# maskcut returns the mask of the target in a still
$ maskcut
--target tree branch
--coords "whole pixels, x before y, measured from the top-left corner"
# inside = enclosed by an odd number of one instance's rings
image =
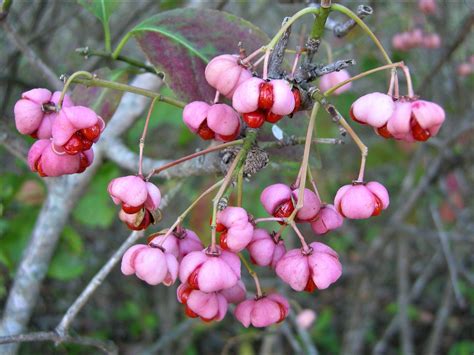
[[[61,336],[54,332],[35,332],[31,333],[0,337],[0,344],[16,343],[29,342],[36,342],[51,341],[57,343],[69,343],[81,345],[94,347],[99,349],[108,354],[118,354],[118,350],[116,346],[113,342],[107,341],[103,341],[96,339],[88,337],[76,336]]]
[[[147,99],[130,94],[125,94],[115,114],[105,130],[102,138],[94,148],[95,156],[94,163],[84,173],[65,176],[58,178],[45,178],[49,189],[47,198],[37,219],[28,246],[18,267],[14,281],[9,293],[0,325],[0,335],[15,335],[23,332],[30,318],[37,300],[41,284],[45,276],[61,232],[75,204],[103,161],[104,147],[108,138],[117,136],[126,131],[147,105]],[[161,84],[157,77],[150,74],[144,74],[136,77],[133,85],[146,87],[151,90],[158,90]],[[15,354],[19,344],[12,344],[0,347],[0,354]]]
[[[3,125],[0,128],[0,145],[3,145],[8,151],[26,164],[27,162],[27,157],[29,148],[26,143],[9,129]]]
[[[61,90],[63,86],[62,82],[58,78],[58,77],[53,71],[37,54],[23,39],[11,25],[4,20],[1,24],[3,29],[5,32],[7,37],[14,46],[20,50],[32,66],[38,69],[38,70],[48,82],[49,85],[55,90]]]
[[[140,232],[132,232],[124,242],[103,266],[92,279],[78,297],[68,309],[60,322],[56,328],[56,332],[61,336],[65,336],[71,323],[90,298],[120,260],[125,251],[137,241],[144,234],[141,230]],[[182,184],[178,183],[162,200],[160,208],[165,208],[173,197],[179,190]]]

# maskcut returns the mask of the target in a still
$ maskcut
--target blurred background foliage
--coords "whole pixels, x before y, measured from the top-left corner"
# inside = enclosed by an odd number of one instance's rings
[[[365,127],[355,127],[370,149],[366,178],[383,182],[392,194],[392,207],[379,217],[365,221],[346,221],[343,229],[318,239],[332,246],[340,255],[345,271],[343,278],[329,289],[315,294],[298,294],[288,291],[271,273],[259,268],[265,289],[277,289],[291,296],[294,312],[307,307],[317,312],[317,320],[307,332],[321,354],[353,353],[351,349],[369,353],[379,341],[391,320],[397,316],[397,238],[408,239],[409,281],[412,286],[435,254],[440,252],[440,241],[430,208],[435,208],[447,233],[459,275],[458,285],[464,305],[460,304],[449,294],[452,281],[443,256],[418,297],[413,299],[408,309],[417,353],[422,353],[439,319],[438,310],[445,306],[448,313],[442,328],[439,353],[466,355],[474,353],[473,220],[473,127],[442,148],[440,144],[473,118],[474,76],[458,77],[455,67],[474,53],[474,42],[472,33],[450,54],[450,48],[464,20],[474,9],[472,0],[460,1],[438,1],[439,9],[435,16],[425,17],[418,11],[416,1],[341,1],[353,9],[361,3],[373,5],[375,13],[367,21],[397,60],[403,60],[411,66],[415,87],[423,86],[422,98],[440,103],[447,110],[447,121],[439,137],[423,145],[384,140]],[[261,330],[243,328],[229,314],[222,323],[203,324],[187,320],[175,298],[175,288],[151,287],[132,277],[126,279],[116,267],[75,321],[74,328],[78,333],[113,340],[124,354],[152,353],[207,354],[226,352],[243,354],[295,352],[287,338],[288,332],[301,340],[293,324]],[[51,329],[90,279],[129,233],[116,217],[117,210],[106,192],[107,183],[113,178],[127,173],[108,161],[101,168],[76,206],[53,257],[30,328],[34,330]],[[71,1],[14,1],[9,18],[28,42],[59,75],[81,69],[94,70],[108,66],[112,69],[125,68],[124,63],[111,63],[96,57],[86,59],[74,52],[77,47],[103,48],[101,23],[78,3]],[[4,301],[46,193],[44,183],[19,160],[0,147],[0,302]],[[182,6],[196,6],[222,9],[253,22],[271,36],[279,28],[282,18],[302,8],[306,4],[296,1],[277,3],[270,1],[150,1],[117,1],[110,19],[112,43],[116,44],[126,31],[152,14]],[[180,109],[158,103],[153,111],[145,155],[161,159],[175,159],[205,146],[182,123]],[[34,87],[46,86],[43,79],[2,35],[0,41],[0,125],[13,129],[13,105],[22,92]],[[338,187],[352,180],[358,170],[359,152],[347,138],[345,145],[318,145],[313,149],[311,164],[322,198],[331,202]],[[258,201],[261,190],[268,184],[278,182],[291,183],[295,177],[302,152],[301,146],[269,150],[271,164],[245,184],[244,206],[255,216],[266,215]],[[356,29],[342,41],[327,34],[325,38],[330,41],[335,59],[356,58],[357,64],[348,70],[354,74],[383,64],[380,55],[362,32]],[[441,35],[442,47],[438,49],[415,49],[408,52],[392,51],[390,41],[395,33],[408,30],[416,26]],[[215,181],[214,176],[188,178],[164,212],[164,220],[152,230],[166,228],[200,191]],[[403,192],[409,196],[440,154],[447,155],[435,177],[403,221],[395,226],[393,217],[409,197],[400,194],[407,172],[413,173],[410,190]],[[334,103],[345,116],[352,102],[363,93],[387,90],[387,75],[382,73],[354,83],[352,90],[334,99]],[[21,354],[50,353],[87,354],[90,350],[80,346],[31,343],[22,345]],[[207,199],[192,214],[186,224],[207,241],[210,203]],[[306,123],[302,113],[278,125],[288,134],[303,136]],[[317,123],[317,137],[338,137],[338,128],[323,113]],[[145,117],[145,113],[123,138],[127,145],[136,152]],[[389,229],[395,229],[385,246],[374,255],[368,253],[377,239]],[[385,352],[391,354],[402,353],[398,336],[390,336]],[[178,339],[161,347],[160,339],[181,327],[186,330]],[[143,54],[131,40],[124,54],[144,61]],[[263,140],[273,140],[270,127],[266,125],[261,135]],[[177,182],[158,181],[164,192]],[[353,331],[363,345],[351,348]],[[431,70],[449,54],[437,72]],[[327,61],[322,49],[318,55],[322,63]],[[307,236],[313,235],[309,228],[302,228]],[[174,95],[169,89],[164,89],[165,95]],[[310,19],[302,24],[308,28]],[[290,239],[289,246],[297,244]]]

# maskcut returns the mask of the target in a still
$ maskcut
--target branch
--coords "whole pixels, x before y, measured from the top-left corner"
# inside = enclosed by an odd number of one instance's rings
[[[58,78],[58,77],[53,71],[38,55],[23,39],[10,24],[5,21],[1,23],[2,27],[6,33],[7,37],[14,46],[23,53],[30,64],[36,68],[43,76],[47,80],[49,85],[56,90],[61,90],[63,86],[62,82]]]
[[[27,157],[29,149],[25,141],[20,138],[4,125],[0,126],[0,145],[3,145],[8,151],[26,164],[27,164]]]
[[[66,335],[67,336],[61,336],[53,332],[36,332],[32,333],[22,334],[10,336],[0,337],[0,344],[16,343],[29,342],[36,342],[51,341],[57,343],[69,343],[81,345],[94,347],[99,349],[108,354],[118,354],[118,350],[116,346],[113,342],[107,341],[103,341],[96,339],[88,337],[76,336],[74,337]]]
[[[71,323],[90,298],[120,260],[125,251],[136,242],[139,238],[143,236],[143,232],[132,232],[117,250],[96,274],[81,293],[78,297],[68,309],[60,322],[56,328],[56,332],[61,336],[65,336],[67,333]],[[173,197],[179,190],[182,183],[178,183],[163,199],[160,208],[165,208]]]
[[[462,308],[466,308],[466,302],[460,290],[459,285],[458,278],[458,274],[455,257],[453,255],[449,245],[449,238],[448,234],[444,231],[443,226],[441,222],[441,218],[438,211],[434,205],[430,205],[431,214],[436,228],[438,232],[437,236],[438,235],[442,249],[444,255],[446,260],[449,272],[451,283],[458,305]]]
[[[291,33],[291,25],[283,34],[273,50],[269,59],[269,66],[268,70],[269,72],[268,76],[272,79],[280,79],[283,75],[282,68],[281,68],[284,58],[285,53]],[[282,26],[287,22],[289,18],[288,17],[283,20]]]
[[[160,350],[161,350],[166,346],[172,342],[178,339],[188,332],[196,323],[196,319],[187,319],[181,323],[165,334],[158,339],[158,341],[148,348],[142,351],[141,354],[146,355],[158,354]]]
[[[408,314],[409,300],[409,281],[408,277],[409,269],[409,262],[407,241],[406,236],[399,235],[397,239],[397,259],[398,293],[398,308],[399,318],[401,325],[401,341],[403,352],[403,354],[414,354],[413,343],[413,337],[410,319]]]
[[[436,273],[442,261],[442,254],[439,250],[431,259],[425,267],[411,288],[408,298],[408,302],[412,303],[418,300],[430,280]],[[389,323],[382,336],[375,345],[372,352],[373,355],[381,355],[387,353],[387,344],[393,335],[394,336],[398,330],[401,324],[399,314],[397,314]]]
[[[158,177],[167,179],[203,175],[207,175],[221,172],[221,168],[219,154],[220,153],[214,152],[190,160],[161,172]],[[105,150],[106,157],[120,166],[131,171],[138,171],[138,155],[129,149],[118,139],[111,140],[108,140]],[[143,161],[143,171],[150,171],[171,162],[167,160],[155,160],[145,157]]]
[[[338,24],[333,27],[333,32],[336,37],[341,38],[348,34],[356,25],[356,23],[353,19],[349,19],[342,24]],[[357,9],[356,13],[360,19],[363,19],[373,13],[373,9],[370,6],[366,5],[359,5]]]
[[[424,354],[436,354],[440,353],[439,348],[442,339],[442,334],[444,327],[445,327],[452,309],[453,303],[453,294],[450,285],[446,284],[444,291],[444,295],[438,310],[431,334],[430,334],[425,350]]]
[[[432,80],[443,66],[447,62],[450,60],[454,53],[469,36],[471,30],[474,24],[474,11],[470,11],[468,15],[464,19],[460,27],[457,35],[452,43],[446,50],[443,56],[440,57],[438,61],[433,67],[430,72],[426,75],[422,83],[417,90],[419,92],[424,92],[430,84]]]
[[[27,248],[24,253],[8,296],[0,325],[0,334],[5,335],[19,334],[24,331],[34,309],[39,293],[39,289],[48,269],[49,264],[62,230],[75,204],[103,161],[104,149],[107,139],[118,136],[128,129],[146,106],[148,99],[129,94],[125,94],[115,114],[105,130],[102,139],[96,145],[94,149],[95,155],[94,163],[84,173],[65,176],[58,178],[45,178],[49,189],[47,198],[37,219]],[[146,74],[135,77],[134,85],[147,87],[152,90],[158,90],[161,84],[157,77],[150,74]],[[16,352],[18,344],[0,347],[0,354],[11,354]]]

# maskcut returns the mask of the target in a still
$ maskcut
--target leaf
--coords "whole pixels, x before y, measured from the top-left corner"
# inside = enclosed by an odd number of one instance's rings
[[[70,280],[80,276],[85,271],[86,261],[85,259],[83,242],[81,237],[71,226],[66,226],[62,233],[58,247],[53,257],[48,270],[48,276],[60,280]]]
[[[79,277],[85,270],[85,260],[78,256],[70,253],[63,250],[58,250],[54,256],[49,266],[47,275],[52,278],[64,281],[70,280]]]
[[[116,10],[120,4],[120,1],[114,0],[78,0],[78,3],[95,16],[104,24],[108,24],[112,12]]]
[[[207,62],[215,56],[221,54],[238,52],[238,44],[240,40],[249,54],[269,41],[268,37],[258,28],[247,21],[228,13],[207,9],[199,9],[183,8],[164,12],[154,16],[138,25],[131,31],[148,59],[158,70],[165,73],[166,82],[171,89],[183,100],[189,101],[198,100],[210,101],[214,98],[215,90],[209,86],[205,80],[204,71]]]
[[[75,104],[85,106],[90,108],[93,110],[107,122],[114,114],[120,102],[123,95],[123,91],[113,90],[109,88],[89,87],[77,84],[72,93],[72,99]],[[98,69],[94,74],[98,77],[104,79],[121,83],[127,83],[128,75],[126,69],[117,69],[112,71],[107,68]]]

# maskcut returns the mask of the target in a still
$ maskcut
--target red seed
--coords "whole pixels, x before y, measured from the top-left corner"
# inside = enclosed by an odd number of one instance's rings
[[[364,125],[367,124],[361,121],[356,118],[353,112],[353,108],[351,105],[350,112],[349,112],[351,119],[360,124]]]
[[[278,321],[276,322],[278,323],[282,322],[286,317],[287,312],[285,306],[279,303],[278,304],[278,305],[280,309],[280,317]]]
[[[294,97],[295,103],[295,107],[293,111],[293,113],[297,112],[299,109],[301,105],[301,96],[299,90],[297,88],[293,88],[292,91]]]
[[[85,138],[83,138],[81,139],[83,146],[83,150],[86,151],[84,150],[89,150],[92,146],[93,142],[92,141]]]
[[[142,222],[137,226],[127,223],[127,225],[129,229],[137,231],[146,229],[150,224],[151,223],[151,219],[150,214],[146,209],[145,212]]]
[[[206,140],[210,140],[214,138],[215,137],[215,133],[209,128],[206,121],[204,121],[200,126],[197,132],[197,133],[202,139]]]
[[[217,319],[217,316],[213,318],[208,318],[200,317],[203,322],[208,323],[212,322],[216,317]]]
[[[138,206],[133,206],[123,203],[122,204],[122,209],[125,213],[130,214],[134,214],[138,212],[143,208],[143,204]]]
[[[258,106],[260,109],[269,110],[273,105],[274,98],[273,97],[273,87],[270,83],[266,82],[262,83],[261,82],[259,89],[260,89],[259,93]]]
[[[225,136],[226,135],[220,135],[220,139],[221,139],[225,142],[229,142],[235,140],[240,133],[240,126],[233,134]]]
[[[191,289],[199,289],[198,279],[199,273],[201,266],[198,266],[188,277],[187,282]]]
[[[278,115],[272,112],[268,112],[267,116],[266,117],[266,121],[270,123],[276,123],[284,117],[280,115]]]
[[[83,143],[81,139],[78,135],[74,134],[68,141],[64,146],[64,150],[65,150],[67,154],[73,155],[78,153],[84,150],[83,147]]]
[[[220,235],[220,244],[221,248],[225,250],[229,250],[229,248],[227,244],[227,232],[225,232]]]
[[[192,318],[196,318],[200,316],[194,312],[186,305],[185,308],[185,313],[188,317]]]
[[[431,137],[431,133],[429,131],[422,128],[413,116],[412,115],[411,125],[413,138],[418,141],[426,141]]]
[[[80,131],[83,136],[90,141],[94,141],[95,139],[99,137],[100,133],[100,128],[99,124],[97,124],[93,126],[88,128],[85,128],[81,130]]]
[[[388,139],[393,137],[392,134],[388,131],[387,124],[385,124],[385,125],[379,128],[377,128],[377,133],[381,136]]]
[[[180,289],[178,293],[178,297],[181,302],[182,303],[186,305],[187,301],[189,297],[189,296],[193,290],[192,289],[187,287],[184,287]]]
[[[81,173],[85,171],[86,169],[90,164],[90,163],[87,157],[83,152],[79,153],[80,161],[80,167],[78,171],[78,173]]]
[[[290,199],[278,206],[273,213],[274,218],[286,218],[290,216],[293,212],[295,208],[294,207],[293,203]],[[284,224],[284,222],[279,222],[280,224]]]
[[[243,119],[247,124],[250,128],[258,128],[262,126],[265,121],[265,117],[266,115],[261,111],[253,111],[255,112],[247,113],[243,114]]]
[[[311,276],[310,276],[308,280],[307,284],[304,290],[305,291],[310,292],[310,293],[314,291],[317,288]]]
[[[30,136],[35,139],[38,139],[37,131],[36,131],[32,133],[31,132]]]
[[[381,200],[375,195],[374,196],[375,200],[375,204],[374,213],[373,211],[372,216],[378,216],[381,212],[383,208],[383,204]]]
[[[338,204],[337,209],[338,211],[342,217],[346,218],[346,217],[342,211],[342,201]]]
[[[38,160],[35,164],[35,170],[38,172],[39,176],[44,177],[48,176],[44,173],[44,172],[42,168],[42,165],[40,160]]]

